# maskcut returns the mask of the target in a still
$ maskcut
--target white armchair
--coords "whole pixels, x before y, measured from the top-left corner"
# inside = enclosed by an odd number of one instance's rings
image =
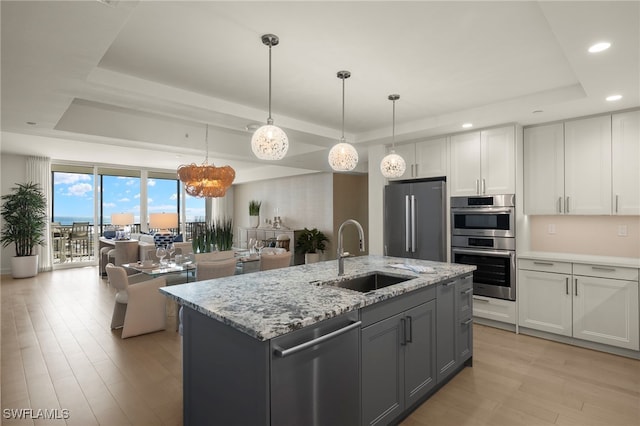
[[[109,283],[117,290],[111,324],[111,329],[122,328],[122,338],[130,337],[166,329],[166,299],[157,289],[166,285],[166,279],[162,277],[143,281],[133,284],[130,280],[137,281],[143,278],[139,274],[129,277],[124,268],[108,263],[105,268],[108,276]]]

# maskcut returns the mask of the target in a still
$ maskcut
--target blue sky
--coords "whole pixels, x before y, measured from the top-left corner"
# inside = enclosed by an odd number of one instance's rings
[[[66,217],[81,217],[92,218],[94,206],[94,189],[95,185],[93,175],[87,174],[55,172],[54,177],[54,212],[55,218]],[[136,223],[140,223],[140,178],[134,177],[108,176],[103,176],[103,213],[105,217],[105,223],[109,222],[112,213],[134,213]],[[175,180],[155,179],[149,179],[147,185],[147,204],[149,213],[162,212],[177,212],[177,186]],[[204,200],[187,196],[187,222],[204,217]]]

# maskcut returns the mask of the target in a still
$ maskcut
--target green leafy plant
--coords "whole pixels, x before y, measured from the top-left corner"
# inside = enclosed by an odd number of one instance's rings
[[[215,243],[215,228],[212,224],[206,223],[201,223],[194,225],[192,231],[192,247],[194,253],[202,253],[211,252]]]
[[[304,228],[296,240],[295,250],[299,253],[312,253],[323,252],[326,248],[325,243],[329,243],[329,239],[320,231],[316,228],[310,229]]]
[[[259,216],[261,205],[261,201],[253,200],[252,199],[249,203],[249,215],[252,216]]]
[[[16,257],[30,256],[34,255],[34,247],[38,245],[44,245],[47,219],[47,201],[39,185],[32,183],[16,184],[11,193],[2,196],[3,203],[1,213],[3,223],[0,241],[3,247],[7,247],[11,243],[15,244]]]
[[[233,245],[233,228],[231,219],[225,219],[221,220],[217,220],[215,228],[215,238],[217,249],[221,251],[231,250]]]

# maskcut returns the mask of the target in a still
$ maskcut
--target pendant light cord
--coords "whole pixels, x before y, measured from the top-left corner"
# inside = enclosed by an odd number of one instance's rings
[[[273,121],[273,120],[271,116],[271,85],[272,63],[271,57],[272,53],[272,46],[270,42],[269,45],[269,66],[268,70],[269,78],[268,104],[268,116],[267,123],[272,125]]]
[[[205,160],[205,164],[208,164],[208,124],[206,125],[205,142],[206,153]]]
[[[344,131],[345,127],[345,78],[343,75],[342,80],[342,131],[341,142],[345,141]]]
[[[393,100],[393,105],[392,124],[392,149],[396,148],[395,147],[395,102],[397,101]]]

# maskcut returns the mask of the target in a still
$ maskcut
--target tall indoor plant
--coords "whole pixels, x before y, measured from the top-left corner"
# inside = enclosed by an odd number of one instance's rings
[[[38,254],[34,250],[36,246],[46,244],[45,237],[47,218],[47,201],[39,185],[34,183],[24,183],[12,188],[11,193],[1,196],[3,203],[0,211],[3,221],[0,239],[3,248],[13,243],[15,247],[15,255],[12,259],[12,275],[16,278],[23,278],[37,275],[38,269]]]
[[[305,254],[305,263],[314,263],[319,261],[320,253],[324,251],[326,247],[325,244],[329,242],[329,240],[324,233],[315,228],[311,229],[304,228],[299,235],[296,241],[296,245],[295,249],[297,252]]]

